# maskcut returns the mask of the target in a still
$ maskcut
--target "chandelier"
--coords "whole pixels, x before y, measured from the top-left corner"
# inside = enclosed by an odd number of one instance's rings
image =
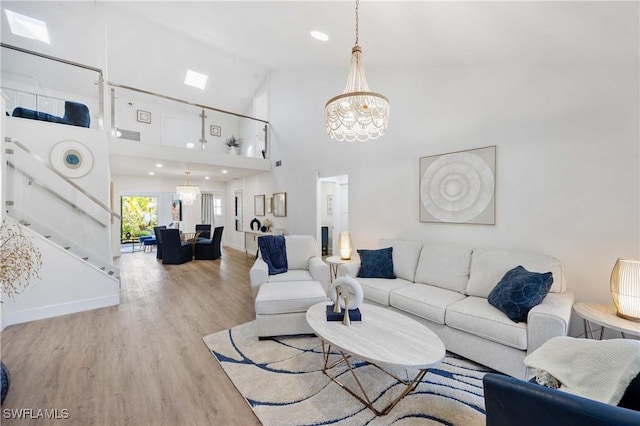
[[[330,137],[338,141],[366,141],[370,139],[375,139],[383,135],[387,129],[389,117],[389,100],[381,94],[369,91],[362,62],[362,50],[358,43],[359,38],[358,29],[359,18],[358,13],[359,0],[356,0],[355,14],[356,18],[356,30],[355,45],[352,49],[351,65],[345,91],[341,94],[330,99],[325,106],[327,132]]]
[[[180,200],[186,205],[193,205],[196,198],[200,193],[200,188],[196,185],[189,185],[189,178],[190,172],[185,172],[186,176],[186,185],[177,185],[176,191],[179,196]]]

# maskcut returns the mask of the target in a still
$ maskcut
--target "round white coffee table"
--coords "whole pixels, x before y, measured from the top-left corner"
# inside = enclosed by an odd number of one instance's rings
[[[345,326],[339,321],[326,321],[326,303],[320,303],[310,307],[306,314],[307,323],[322,340],[324,359],[323,373],[379,416],[388,414],[399,401],[414,389],[424,376],[428,369],[441,363],[445,356],[445,347],[441,340],[429,328],[414,320],[396,312],[376,306],[364,304],[360,305],[362,321],[352,321],[350,326]],[[351,366],[350,360],[351,356],[369,362],[405,385],[402,394],[381,410],[375,409]],[[364,398],[331,375],[328,370],[346,363]],[[386,371],[383,367],[397,367],[420,370],[413,379],[406,381]],[[341,356],[335,363],[329,365],[329,357],[332,347],[338,351]]]

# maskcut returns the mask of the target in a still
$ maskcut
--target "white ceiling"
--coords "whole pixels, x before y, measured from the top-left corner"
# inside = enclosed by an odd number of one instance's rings
[[[391,1],[361,0],[360,5],[359,41],[364,50],[365,64],[372,67],[423,66],[462,64],[572,62],[614,62],[627,60],[623,46],[637,37],[637,25],[621,26],[618,20],[609,20],[607,15],[616,13],[615,7],[597,2],[511,1]],[[321,67],[347,68],[355,36],[355,1],[320,0],[316,1],[215,1],[193,2],[123,2],[110,4],[150,22],[163,26],[190,38],[271,69]],[[311,39],[309,31],[315,29],[327,33],[330,39],[327,43]],[[629,16],[629,23],[637,22],[638,16]]]
[[[197,1],[19,2],[3,1],[3,6],[48,21],[53,45],[47,53],[94,65],[97,53],[87,51],[100,42],[98,38],[88,45],[74,28],[87,34],[92,31],[86,14],[98,10],[103,13],[109,63],[105,65],[116,82],[155,91],[191,101],[242,113],[270,70],[291,69],[319,69],[344,70],[345,81],[355,36],[355,1]],[[501,1],[387,1],[361,0],[359,31],[366,69],[380,68],[401,69],[405,67],[468,66],[580,64],[625,63],[636,59],[625,55],[630,44],[636,45],[638,37],[638,16],[628,15],[629,25],[621,25],[620,13],[615,4],[607,2]],[[206,91],[185,88],[182,82],[185,67],[190,67],[192,62],[196,71],[212,75]],[[133,174],[130,162],[122,156],[113,156],[113,173]],[[166,171],[180,176],[186,168],[196,171],[201,165],[167,161]],[[15,39],[2,28],[3,41],[42,51],[42,47]],[[329,42],[321,42],[309,37],[310,30],[321,30],[330,36]],[[139,167],[140,175],[148,173],[148,167]]]

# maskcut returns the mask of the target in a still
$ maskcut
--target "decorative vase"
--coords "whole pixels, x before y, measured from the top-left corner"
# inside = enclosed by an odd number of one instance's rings
[[[336,313],[341,313],[340,296],[340,286],[336,286],[336,291],[334,299],[334,303],[333,312]]]
[[[352,325],[351,324],[349,313],[349,304],[350,298],[348,295],[344,298],[345,302],[345,306],[343,320],[343,325],[348,326]]]
[[[0,388],[0,392],[1,396],[0,403],[3,403],[8,392],[10,386],[11,380],[11,376],[9,370],[3,362],[0,362],[1,382]]]

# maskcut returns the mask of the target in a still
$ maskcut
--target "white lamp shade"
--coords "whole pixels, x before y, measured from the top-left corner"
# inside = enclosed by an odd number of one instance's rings
[[[338,245],[338,249],[342,260],[350,260],[352,253],[352,244],[351,237],[349,232],[341,232],[339,236]]]
[[[611,295],[619,317],[633,321],[640,322],[640,261],[627,259],[618,259],[613,269],[611,276],[610,285]]]

